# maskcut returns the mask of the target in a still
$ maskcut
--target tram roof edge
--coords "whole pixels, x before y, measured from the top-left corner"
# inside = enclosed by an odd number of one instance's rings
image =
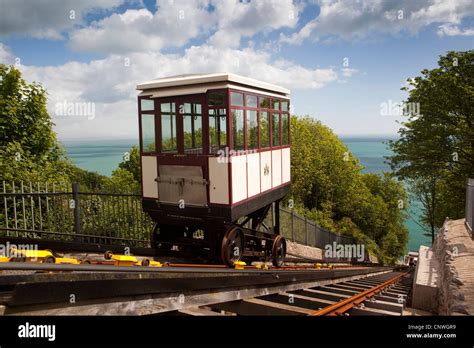
[[[232,82],[244,85],[271,91],[288,95],[290,94],[290,90],[283,87],[236,74],[224,72],[225,73],[194,74],[190,74],[165,77],[141,83],[137,85],[136,89],[142,91],[153,89],[202,84],[217,82]]]

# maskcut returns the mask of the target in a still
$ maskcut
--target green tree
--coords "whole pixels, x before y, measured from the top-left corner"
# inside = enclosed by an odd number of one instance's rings
[[[53,129],[53,123],[47,111],[46,104],[47,100],[46,91],[37,83],[28,84],[21,77],[21,72],[14,67],[1,64],[0,69],[0,159],[0,165],[1,179],[9,181],[65,181],[71,172],[72,166],[67,160],[60,144]]]
[[[12,66],[8,67],[2,64],[0,67],[0,93],[1,97],[0,102],[0,112],[1,116],[0,131],[0,143],[3,148],[6,144],[16,142],[34,158],[42,159],[45,158],[58,158],[61,154],[60,147],[56,139],[56,135],[52,128],[53,123],[47,111],[46,105],[47,101],[46,91],[39,84],[35,83],[27,84],[21,77],[21,72]]]
[[[406,202],[406,193],[401,183],[393,179],[390,175],[362,174],[360,163],[350,152],[341,140],[327,127],[308,116],[300,118],[291,117],[291,129],[292,147],[291,151],[292,171],[292,195],[298,211],[327,229],[345,234],[352,235],[365,244],[371,252],[379,256],[383,261],[393,262],[404,253],[408,238],[408,233],[404,225]]]
[[[138,145],[133,145],[135,146],[132,146],[128,153],[128,157],[123,159],[123,161],[117,166],[121,169],[127,170],[128,171],[132,174],[133,178],[136,182],[141,182],[140,157],[140,151]]]
[[[404,88],[408,93],[404,111],[407,117],[399,131],[400,138],[389,145],[395,154],[389,158],[392,169],[397,177],[407,183],[412,193],[419,198],[423,207],[423,222],[429,227],[428,233],[434,241],[435,231],[443,222],[446,217],[459,218],[464,216],[465,187],[466,179],[474,176],[474,50],[463,52],[450,52],[440,57],[437,68],[423,70],[420,76],[408,80],[410,88]]]

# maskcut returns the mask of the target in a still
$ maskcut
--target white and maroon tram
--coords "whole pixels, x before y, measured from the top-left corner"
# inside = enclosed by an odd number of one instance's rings
[[[176,245],[180,250],[192,247],[210,251],[211,256],[230,265],[244,258],[272,258],[274,264],[281,265],[286,252],[286,243],[279,233],[279,209],[275,209],[272,226],[267,226],[264,220],[274,203],[278,203],[290,190],[290,135],[289,90],[275,85],[228,73],[183,75],[163,78],[139,84],[138,108],[139,116],[143,208],[156,223],[151,239],[157,247],[165,249]],[[204,238],[193,238],[198,230],[204,231]]]

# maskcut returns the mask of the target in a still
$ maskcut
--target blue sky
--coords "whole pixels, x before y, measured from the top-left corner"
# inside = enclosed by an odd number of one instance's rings
[[[468,50],[474,47],[474,2],[466,0],[449,1],[429,0],[333,0],[296,1],[178,0],[148,1],[104,0],[100,1],[0,0],[0,63],[17,64],[27,80],[41,82],[48,91],[50,111],[61,139],[119,137],[136,138],[136,84],[153,78],[184,73],[228,71],[275,83],[291,89],[293,111],[297,114],[308,114],[320,120],[340,135],[395,134],[399,126],[395,121],[401,117],[381,115],[381,104],[402,101],[406,93],[399,90],[407,79],[418,75],[422,69],[435,67],[439,55],[451,50]],[[62,115],[57,106],[65,103],[89,103],[93,105],[94,115]]]

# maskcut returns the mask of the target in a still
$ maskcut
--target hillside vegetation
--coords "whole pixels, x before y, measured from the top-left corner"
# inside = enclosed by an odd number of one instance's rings
[[[354,236],[367,245],[370,251],[388,262],[392,262],[404,254],[408,239],[408,232],[404,224],[407,197],[402,184],[386,173],[382,175],[361,173],[362,167],[357,159],[350,152],[341,140],[327,127],[308,116],[303,117],[292,117],[291,126],[292,152],[292,196],[297,210],[323,227],[333,231]]]

